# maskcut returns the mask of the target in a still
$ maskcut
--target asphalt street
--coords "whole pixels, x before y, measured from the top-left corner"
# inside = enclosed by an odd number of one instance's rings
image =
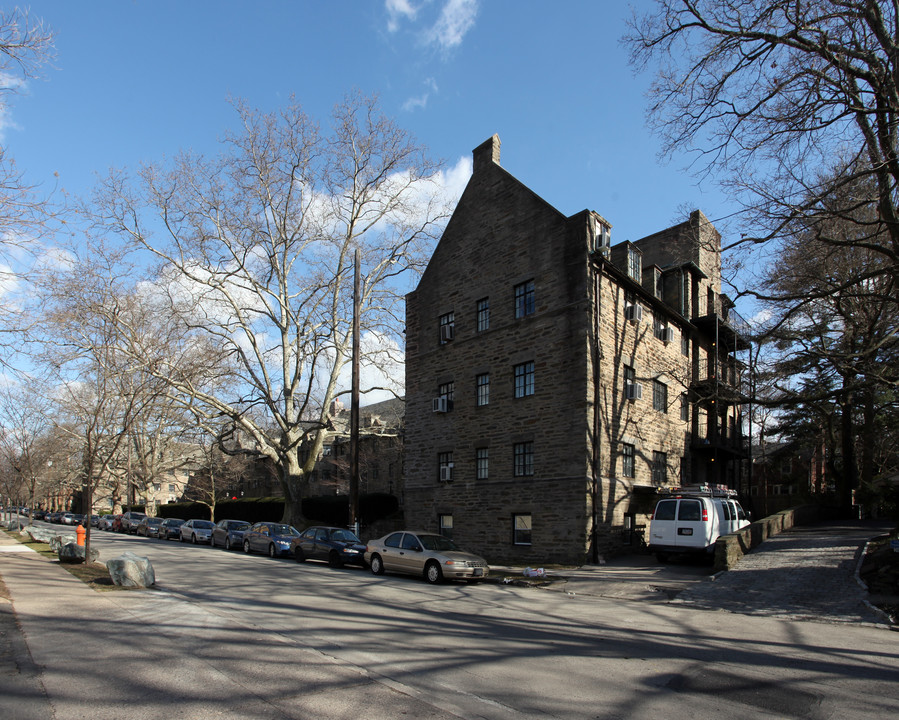
[[[899,712],[897,635],[875,619],[836,621],[702,609],[699,588],[723,588],[721,575],[710,580],[707,569],[686,567],[686,581],[672,567],[610,565],[569,571],[543,588],[506,584],[428,586],[416,578],[376,577],[360,569],[331,570],[327,567],[97,532],[94,538],[104,560],[128,549],[152,558],[159,589],[97,593],[50,560],[14,549],[15,540],[0,535],[0,574],[13,605],[0,601],[3,657],[0,717],[7,718],[279,718],[522,718],[715,718],[726,717],[889,718]],[[18,624],[20,640],[6,630],[11,616]]]

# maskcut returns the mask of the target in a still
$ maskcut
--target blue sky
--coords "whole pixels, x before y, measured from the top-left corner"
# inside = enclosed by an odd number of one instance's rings
[[[644,123],[646,75],[634,77],[620,42],[631,4],[609,0],[534,1],[530,0],[346,0],[342,2],[212,0],[44,0],[30,4],[31,14],[42,18],[56,33],[56,59],[41,80],[31,82],[0,123],[0,136],[30,181],[51,188],[55,183],[74,195],[88,194],[97,174],[171,156],[183,147],[214,154],[218,138],[237,121],[227,98],[235,96],[264,111],[279,108],[294,94],[309,114],[325,121],[332,106],[353,88],[380,95],[383,109],[452,167],[470,158],[471,150],[496,132],[502,139],[502,166],[567,215],[589,207],[613,223],[613,242],[638,239],[680,220],[683,207],[700,208],[714,221],[732,211],[710,185],[699,189],[681,161],[664,166],[657,161],[659,145]],[[636,0],[636,7],[647,7],[649,0]]]

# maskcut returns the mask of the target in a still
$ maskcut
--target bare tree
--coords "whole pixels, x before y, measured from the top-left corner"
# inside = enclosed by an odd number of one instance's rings
[[[52,462],[53,456],[48,437],[52,424],[49,418],[47,400],[32,387],[20,385],[16,386],[9,385],[0,392],[0,450],[8,466],[15,470],[24,489],[28,505],[31,510],[31,519],[37,505],[36,501],[39,496],[40,483],[46,479],[47,462]]]
[[[27,182],[9,151],[9,143],[0,135],[0,261],[0,279],[9,294],[25,271],[22,250],[31,248],[35,240],[42,236],[52,215],[49,200],[38,197],[36,188]],[[0,10],[0,130],[5,123],[5,117],[8,113],[10,97],[20,91],[29,79],[37,78],[42,67],[53,57],[53,34],[39,21],[19,9]],[[16,313],[16,303],[3,303],[0,307],[0,345],[10,353],[17,349],[15,341],[4,339],[29,324],[29,317]],[[9,363],[8,356],[0,354],[0,363]]]
[[[254,445],[246,450],[269,459],[278,470],[285,497],[285,522],[300,522],[307,477],[321,451],[329,405],[340,392],[339,375],[351,357],[353,256],[358,247],[362,257],[362,332],[384,340],[379,353],[368,353],[369,362],[395,357],[400,348],[405,275],[423,270],[447,207],[438,191],[438,168],[408,134],[381,113],[375,99],[352,95],[336,107],[327,134],[295,104],[268,116],[237,104],[243,132],[226,137],[221,155],[213,160],[184,153],[169,167],[146,167],[135,182],[120,174],[111,175],[93,205],[98,226],[151,251],[159,261],[155,287],[160,317],[172,321],[156,329],[166,342],[123,327],[129,358],[169,386],[171,393],[189,399],[191,411],[209,427],[226,420]],[[311,450],[302,462],[298,450],[305,441]]]
[[[834,214],[857,225],[852,235],[832,236],[827,225],[817,223],[817,240],[837,246],[864,246],[883,257],[877,268],[896,280],[899,269],[899,159],[897,152],[899,97],[899,5],[889,0],[744,0],[735,3],[716,0],[659,0],[654,10],[631,21],[631,33],[625,39],[637,68],[658,62],[658,71],[651,90],[650,120],[663,139],[666,153],[695,152],[699,169],[707,173],[721,173],[725,185],[744,205],[746,211],[738,218],[747,232],[735,244],[759,245],[791,235],[798,220],[811,225]],[[857,211],[871,202],[868,196],[834,208],[829,199],[852,197],[843,189],[865,183],[873,189],[873,217]]]

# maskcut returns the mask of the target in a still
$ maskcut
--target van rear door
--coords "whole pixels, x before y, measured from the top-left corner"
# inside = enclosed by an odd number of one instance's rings
[[[705,538],[708,521],[707,512],[704,522],[703,517],[703,504],[701,500],[693,498],[681,498],[679,502],[676,526],[676,540],[675,545],[679,548],[701,548],[706,546]]]

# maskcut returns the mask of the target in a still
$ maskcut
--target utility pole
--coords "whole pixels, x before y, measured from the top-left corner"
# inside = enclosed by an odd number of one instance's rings
[[[352,357],[352,382],[350,430],[350,442],[351,458],[350,463],[349,524],[358,537],[359,529],[358,504],[359,488],[359,431],[360,337],[361,275],[360,264],[360,251],[357,247],[355,254],[353,326]]]

